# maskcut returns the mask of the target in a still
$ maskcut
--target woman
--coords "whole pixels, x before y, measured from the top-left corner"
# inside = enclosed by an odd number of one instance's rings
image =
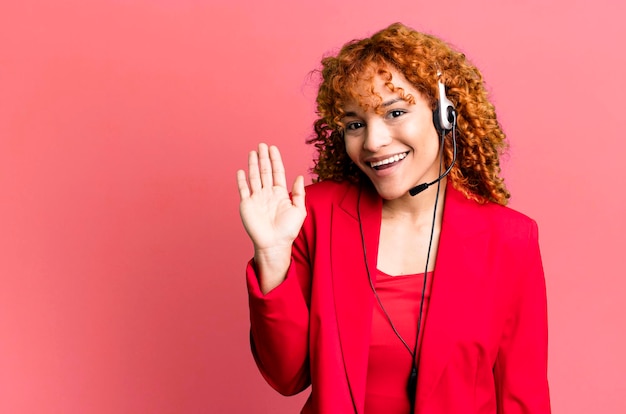
[[[480,72],[461,55],[433,36],[422,34],[396,23],[368,38],[346,44],[336,56],[324,59],[317,102],[319,116],[311,142],[319,152],[314,169],[319,181],[305,189],[303,177],[297,177],[289,195],[279,149],[262,144],[249,155],[248,174],[241,170],[237,174],[242,221],[254,245],[255,255],[247,267],[253,355],[264,378],[281,394],[292,395],[312,386],[302,413],[550,413],[547,377],[547,326],[545,286],[535,221],[504,206],[510,196],[500,175],[499,158],[506,140],[487,97]]]

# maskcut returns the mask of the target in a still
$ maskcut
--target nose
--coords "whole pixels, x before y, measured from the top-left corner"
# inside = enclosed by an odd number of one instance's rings
[[[381,122],[369,122],[366,128],[365,135],[363,143],[363,149],[368,151],[374,153],[381,149],[383,147],[389,144],[392,140],[390,132],[386,126]]]

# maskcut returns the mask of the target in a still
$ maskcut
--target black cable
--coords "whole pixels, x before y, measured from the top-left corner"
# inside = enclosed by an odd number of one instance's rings
[[[359,189],[357,204],[357,213],[359,224],[363,251],[366,270],[371,288],[380,307],[388,321],[391,327],[395,334],[400,340],[411,355],[414,359],[414,354],[411,350],[409,346],[397,330],[390,317],[383,305],[380,298],[377,293],[371,275],[367,261],[366,244],[365,245],[364,235],[360,211],[360,205],[361,189]]]

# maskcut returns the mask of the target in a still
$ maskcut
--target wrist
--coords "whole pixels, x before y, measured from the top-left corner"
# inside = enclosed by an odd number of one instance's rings
[[[291,246],[282,246],[278,247],[259,249],[255,249],[254,260],[257,271],[259,286],[264,295],[279,285],[285,280],[291,261]]]

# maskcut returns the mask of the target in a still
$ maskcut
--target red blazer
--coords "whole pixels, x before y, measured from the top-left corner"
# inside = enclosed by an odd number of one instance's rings
[[[482,205],[467,199],[449,184],[446,191],[442,226],[429,307],[421,349],[415,412],[422,414],[468,414],[472,413],[537,414],[550,413],[547,373],[547,320],[545,284],[539,249],[536,222],[518,212],[492,203]],[[260,291],[252,261],[247,268],[251,325],[252,351],[261,373],[271,386],[284,395],[295,394],[312,385],[311,394],[302,411],[307,414],[363,413],[374,297],[366,273],[357,212],[359,188],[349,184],[327,181],[307,187],[306,199],[308,215],[293,248],[292,262],[285,281],[265,296]],[[370,269],[376,269],[382,202],[375,191],[364,189],[359,202]]]

